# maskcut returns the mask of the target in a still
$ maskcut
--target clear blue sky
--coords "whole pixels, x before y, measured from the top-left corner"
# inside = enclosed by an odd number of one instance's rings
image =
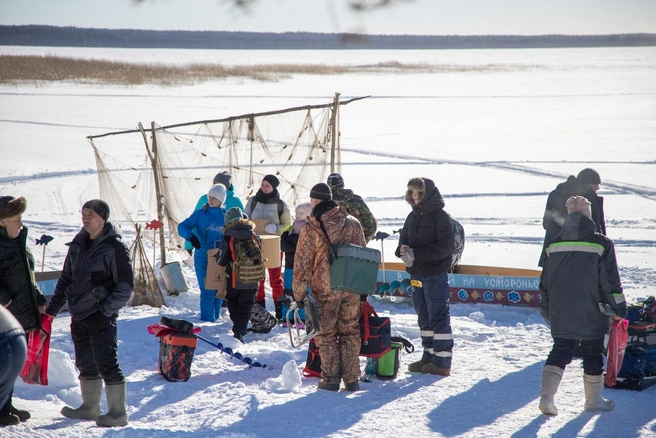
[[[208,30],[276,32],[297,31],[326,32],[355,32],[375,34],[430,34],[435,35],[520,34],[527,35],[550,34],[656,33],[656,0],[395,0],[391,6],[372,12],[356,13],[346,7],[348,0],[255,0],[247,13],[235,8],[231,0],[145,0],[138,2],[131,0],[0,0],[0,25],[39,24],[100,28],[132,28],[166,30]]]

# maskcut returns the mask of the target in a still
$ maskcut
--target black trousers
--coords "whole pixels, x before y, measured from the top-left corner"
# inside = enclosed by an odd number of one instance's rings
[[[71,323],[71,334],[74,345],[75,355],[75,363],[80,373],[79,380],[94,380],[102,378],[107,385],[124,383],[125,379],[118,362],[117,345],[117,314],[107,317],[99,311],[82,320]]]
[[[251,289],[235,289],[228,286],[226,297],[230,318],[233,323],[233,333],[240,333],[245,336],[248,332],[247,329],[255,299],[257,288]]]
[[[603,359],[604,337],[600,337],[592,340],[584,340],[570,339],[554,338],[554,343],[551,351],[546,361],[546,365],[552,365],[564,369],[572,360],[575,348],[580,342],[583,355],[583,365],[585,374],[595,376],[603,374]]]

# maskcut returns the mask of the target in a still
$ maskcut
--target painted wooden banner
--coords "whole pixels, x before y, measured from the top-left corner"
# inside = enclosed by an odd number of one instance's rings
[[[449,274],[450,301],[454,303],[461,302],[495,304],[518,306],[540,307],[539,279],[541,271],[535,270],[466,265],[460,265],[457,273]],[[406,301],[411,300],[413,288],[410,284],[410,277],[402,263],[387,263],[381,263],[378,275],[377,292],[376,296],[380,298],[388,298],[392,301]]]

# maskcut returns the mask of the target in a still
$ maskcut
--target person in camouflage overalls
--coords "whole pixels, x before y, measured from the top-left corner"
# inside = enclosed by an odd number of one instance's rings
[[[346,390],[355,391],[359,389],[360,366],[359,362],[360,340],[360,297],[356,294],[330,288],[329,244],[351,244],[361,246],[366,245],[362,228],[358,220],[340,209],[337,203],[332,200],[331,190],[327,184],[319,183],[312,188],[310,195],[313,211],[308,221],[301,229],[295,255],[293,282],[292,286],[295,301],[300,304],[307,293],[308,284],[319,306],[318,316],[320,329],[315,341],[321,353],[321,373],[322,379],[318,384],[319,389],[338,391],[340,386],[340,380],[344,381]]]
[[[344,188],[344,182],[342,176],[338,173],[331,173],[327,180],[327,185],[331,188],[333,200],[339,205],[342,210],[358,219],[362,227],[366,243],[372,240],[376,232],[377,226],[377,221],[364,201],[360,196],[354,194],[352,190]]]

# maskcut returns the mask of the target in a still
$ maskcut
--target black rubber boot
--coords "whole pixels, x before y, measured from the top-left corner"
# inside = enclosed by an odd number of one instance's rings
[[[276,301],[274,302],[275,308],[275,316],[278,321],[278,323],[282,323],[283,322],[282,309],[282,301]]]

